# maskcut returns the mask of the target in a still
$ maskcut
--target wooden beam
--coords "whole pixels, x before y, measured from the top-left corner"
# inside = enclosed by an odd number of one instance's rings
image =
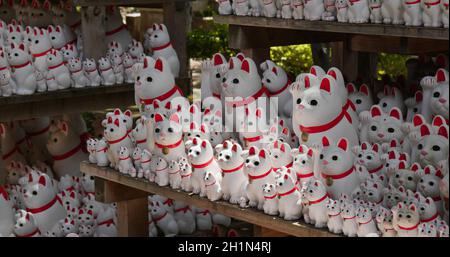
[[[169,31],[172,43],[177,53],[178,57],[180,61],[180,69],[179,78],[185,78],[189,77],[189,62],[187,52],[187,34],[190,30],[191,18],[191,6],[190,2],[181,1],[177,2],[170,1],[163,4],[163,20]],[[183,91],[189,93],[187,94],[192,94],[192,84],[182,84],[184,85],[179,85]]]
[[[10,97],[0,97],[0,121],[8,121],[45,116],[52,116],[67,113],[77,113],[87,111],[100,110],[113,107],[127,107],[134,104],[134,89],[132,84],[121,84],[119,85],[80,88],[78,89],[74,88],[49,92],[37,93],[27,96],[14,95]]]
[[[104,56],[106,52],[106,44],[104,44],[105,40],[105,7],[99,6],[87,6],[81,8],[81,13],[83,45],[84,58],[93,58],[97,60]]]
[[[145,198],[140,198],[131,200],[118,202],[117,205],[118,224],[117,227],[118,231],[118,235],[122,237],[132,237],[137,236],[139,237],[148,236],[148,202],[147,197],[143,197]]]
[[[437,28],[415,27],[411,27],[395,25],[377,24],[372,24],[368,23],[364,24],[357,24],[322,21],[314,21],[286,19],[259,17],[241,16],[229,15],[227,16],[215,15],[213,20],[219,23],[233,25],[257,27],[298,30],[309,31],[319,31],[329,33],[357,34],[361,35],[384,36],[418,38],[425,38],[437,40],[449,40],[449,32],[448,28]]]
[[[253,235],[256,237],[285,237],[290,235],[281,232],[269,229],[264,227],[258,226],[255,225],[253,228]]]
[[[147,197],[149,194],[143,191],[127,187],[117,183],[106,180],[97,177],[95,178],[96,194],[96,199],[101,202],[106,203],[111,203]]]
[[[106,6],[110,5],[123,6],[146,6],[150,5],[161,4],[169,2],[180,2],[195,1],[193,0],[79,0],[77,4],[77,5],[82,6]]]
[[[380,37],[377,39],[371,36],[359,36],[352,36],[350,42],[352,51],[355,51],[377,53],[383,52],[384,53],[395,53],[409,55],[422,54],[427,53],[431,53],[448,52],[448,41],[442,40],[408,38]]]
[[[132,178],[128,176],[122,175],[118,172],[109,168],[97,166],[86,162],[81,162],[81,171],[90,175],[108,180],[112,182],[118,183],[127,187],[136,189],[150,193],[162,195],[175,200],[182,201],[188,204],[207,209],[213,212],[220,213],[229,217],[267,228],[285,233],[290,235],[307,237],[310,236],[326,237],[331,236],[340,236],[331,233],[325,229],[318,229],[311,225],[307,224],[300,220],[296,221],[287,221],[275,216],[269,216],[258,210],[251,208],[241,208],[228,202],[222,201],[212,202],[205,198],[200,197],[196,195],[172,189],[169,187],[161,187],[154,183],[151,183],[144,179]]]
[[[332,42],[346,39],[346,35],[335,33],[325,33],[310,31],[300,31],[285,29],[280,29],[257,27],[230,25],[228,35],[230,48],[237,49],[260,48],[267,48],[273,46],[279,46],[305,44],[327,42]]]

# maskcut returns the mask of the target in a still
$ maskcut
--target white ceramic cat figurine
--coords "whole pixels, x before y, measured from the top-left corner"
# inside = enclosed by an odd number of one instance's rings
[[[440,1],[428,0],[424,0],[421,2],[423,13],[423,25],[426,27],[442,27],[442,23]]]
[[[442,0],[441,3],[442,17],[442,21],[444,28],[448,28],[449,26],[449,0]]]
[[[314,178],[314,156],[313,149],[309,148],[304,145],[300,145],[298,149],[291,150],[291,152],[293,159],[292,171],[296,173],[298,180],[300,185],[302,185],[310,180]]]
[[[10,65],[12,77],[15,83],[16,87],[14,92],[19,95],[28,95],[33,94],[36,90],[37,86],[37,82],[36,77],[34,71],[34,67],[30,60],[32,60],[28,53],[25,47],[24,43],[17,44],[12,43],[10,48],[8,49],[8,53],[7,58]]]
[[[321,181],[316,179],[313,179],[306,183],[305,197],[308,203],[308,206],[310,223],[314,224],[316,228],[322,228],[326,226],[328,221],[327,207],[326,207],[329,197],[326,189],[324,185]]]
[[[399,237],[413,237],[417,236],[418,232],[418,227],[420,223],[419,213],[416,206],[414,204],[407,206],[402,203],[398,203],[396,207],[392,209],[393,213],[393,225],[395,230],[396,230]]]
[[[192,168],[186,158],[180,158],[180,164],[181,184],[181,189],[186,192],[190,192],[193,190],[192,181]],[[186,159],[185,161],[181,161],[184,159]]]
[[[186,157],[185,146],[183,141],[182,130],[179,117],[176,113],[167,118],[162,115],[157,113],[154,118],[154,122],[153,137],[155,140],[155,147],[153,153],[164,157],[168,161],[177,160],[181,157]]]
[[[181,186],[182,179],[181,174],[180,175],[181,169],[180,165],[176,160],[175,162],[174,160],[169,162],[168,171],[169,179],[169,183],[172,189],[179,189]]]
[[[304,19],[304,4],[303,0],[291,0],[292,13],[293,19],[297,20],[301,20]]]
[[[36,225],[33,215],[29,213],[24,210],[19,210],[16,214],[16,222],[14,226],[14,232],[15,236],[20,237],[40,237],[41,235],[39,229]]]
[[[119,162],[118,169],[120,173],[124,174],[128,174],[133,177],[135,177],[136,175],[136,169],[135,169],[131,158],[130,153],[127,147],[123,146],[121,146],[119,152]]]
[[[96,151],[95,155],[96,163],[98,166],[103,167],[109,166],[109,161],[107,153],[108,151],[108,147],[105,139],[103,138],[97,140],[95,151]]]
[[[348,14],[348,19],[350,23],[367,23],[369,20],[370,14],[368,0],[347,0],[348,7],[347,16]]]
[[[347,139],[345,138],[340,139],[336,145],[331,145],[329,139],[325,137],[322,140],[322,150],[319,157],[319,170],[323,179],[326,183],[327,190],[331,198],[335,199],[343,193],[350,195],[359,183],[358,176],[353,165],[354,161],[354,158],[349,146]]]
[[[117,42],[123,46],[123,47],[127,47],[130,43],[132,39],[130,33],[127,29],[126,25],[123,24],[123,20],[119,8],[116,6],[109,6],[106,9],[105,30],[106,38],[106,44],[113,42]],[[123,49],[126,50],[128,49]]]
[[[263,207],[263,210],[265,214],[272,215],[274,216],[279,214],[278,213],[279,208],[278,205],[278,194],[276,188],[277,187],[273,184],[267,183],[263,185],[263,193],[265,200]]]
[[[346,85],[349,95],[348,97],[356,107],[356,113],[359,115],[361,112],[369,110],[373,103],[372,97],[369,89],[367,85],[366,84],[362,84],[359,89],[359,91],[356,90],[355,86],[351,83],[350,83]]]
[[[298,202],[300,199],[300,194],[299,190],[296,185],[297,181],[293,179],[290,173],[294,173],[289,168],[283,167],[278,173],[275,180],[276,190],[278,193],[279,202],[278,203],[279,211],[279,215],[286,220],[296,220],[300,218],[302,211],[302,205],[298,204]]]
[[[110,167],[114,168],[118,167],[119,163],[119,151],[121,146],[127,147],[131,151],[135,151],[133,146],[132,141],[127,130],[126,125],[123,121],[118,118],[109,116],[107,120],[104,131],[104,136],[107,141],[109,146],[108,151],[108,158],[110,162]]]
[[[275,174],[273,171],[271,160],[268,151],[264,149],[259,150],[257,147],[250,147],[249,151],[243,151],[243,157],[245,158],[245,162],[243,171],[248,177],[249,182],[246,189],[248,200],[249,198],[249,205],[253,207],[257,207],[259,210],[263,209],[264,202],[265,200],[264,195],[261,189],[264,184],[268,183],[275,184]]]
[[[130,54],[126,53],[124,53],[123,58],[124,76],[124,81],[127,83],[134,83],[135,79],[135,77],[133,74],[133,66],[135,63],[133,59]]]
[[[78,134],[74,132],[73,128],[68,123],[64,121],[60,121],[57,125],[58,129],[50,134],[47,144],[47,148],[49,152],[52,156],[53,161],[53,170],[58,177],[68,174],[75,176],[80,176],[80,169],[78,164],[82,161],[88,160],[88,155],[82,151],[82,143]]]
[[[215,147],[217,154],[217,160],[219,165],[222,170],[223,177],[222,180],[222,185],[223,199],[228,201],[233,204],[237,204],[246,195],[245,188],[247,183],[247,179],[243,172],[244,160],[242,156],[242,147],[238,144],[227,139],[223,144],[220,144]]]
[[[326,206],[327,208],[328,219],[327,224],[329,231],[333,233],[338,234],[342,233],[343,221],[343,219],[341,215],[341,205],[339,201],[338,200],[328,199]]]
[[[340,22],[347,23],[348,21],[348,14],[347,16],[348,8],[347,1],[345,0],[336,0],[335,5],[336,3],[337,15],[336,13],[337,19],[337,21]]]
[[[358,225],[357,236],[360,237],[365,237],[369,235],[370,234],[377,234],[378,232],[375,222],[370,211],[368,207],[361,206],[357,209],[356,214],[357,212],[356,220]]]
[[[90,86],[95,87],[95,86],[99,86],[101,83],[101,77],[97,69],[97,67],[96,63],[94,59],[85,59],[87,60],[83,61],[83,69],[86,75],[90,82]]]
[[[162,202],[158,201],[153,201],[151,202],[150,203],[150,212],[153,220],[159,229],[161,229],[165,236],[168,237],[176,236],[179,232],[179,228],[177,223],[172,214],[167,211],[164,207]]]
[[[151,169],[155,174],[154,182],[160,186],[165,186],[169,185],[169,184],[168,164],[167,160],[162,157],[160,157],[156,155],[154,155],[152,159]]]
[[[67,63],[71,58],[75,58],[79,57],[78,51],[75,45],[73,44],[68,44],[63,47],[62,47],[60,51],[61,51],[64,59],[64,61],[67,65]]]
[[[221,170],[219,165],[214,157],[214,153],[211,145],[208,140],[203,140],[199,138],[194,138],[192,141],[192,145],[188,151],[188,158],[190,159],[193,170],[192,184],[194,188],[193,192],[200,195],[202,197],[206,196],[206,191],[204,178],[207,171],[213,172],[215,177],[220,185],[222,177],[221,174]]]
[[[196,229],[196,225],[194,212],[191,210],[190,206],[180,201],[174,201],[174,217],[178,225],[179,229],[179,233],[183,235],[189,235],[194,233]]]
[[[415,1],[403,0],[403,17],[406,26],[421,26],[422,24],[422,12],[421,1]]]
[[[233,1],[232,5],[234,12],[235,15],[240,16],[247,16],[251,14],[249,0],[236,0],[238,1]]]
[[[48,74],[50,74],[55,80],[57,84],[57,88],[58,90],[70,88],[72,85],[72,81],[70,75],[69,69],[64,65],[63,57],[60,51],[52,49],[51,51],[47,53],[46,59],[48,70]]]
[[[178,56],[171,43],[169,33],[167,27],[163,24],[154,24],[152,28],[153,28],[152,32],[149,38],[153,54],[152,56],[154,59],[163,58],[168,62],[170,69],[169,69],[172,73],[174,77],[178,77],[180,68],[180,64]]]
[[[382,4],[382,0],[369,0],[370,18],[370,22],[372,23],[379,24],[383,23],[383,19],[381,11]]]
[[[276,4],[274,0],[263,0],[263,3],[262,16],[272,18],[277,16],[277,9]]]
[[[325,10],[324,4],[323,0],[306,0],[308,1],[304,1],[304,14],[305,20],[309,20],[313,21],[316,20],[320,20],[322,16],[322,14]]]
[[[206,171],[205,175],[203,179],[203,182],[205,186],[206,197],[211,201],[216,201],[221,199],[223,194],[222,191],[219,177],[216,178],[214,173],[212,172]]]
[[[345,236],[351,237],[355,237],[357,234],[358,226],[356,220],[356,212],[354,203],[350,202],[351,201],[347,201],[343,203],[341,215],[343,219],[343,229],[342,231]]]
[[[436,170],[432,165],[427,165],[423,170],[419,170],[419,174],[420,178],[417,184],[417,192],[421,193],[425,197],[431,197],[433,200],[439,212],[439,213],[443,214],[444,212],[442,199],[439,188],[439,184],[443,176],[441,170]]]
[[[322,20],[329,21],[335,21],[336,19],[336,0],[325,0],[324,3],[325,10],[323,14],[322,15]]]
[[[381,9],[381,13],[383,18],[383,23],[386,24],[392,24],[396,25],[404,23],[403,19],[403,15],[402,0],[393,0],[385,1],[383,0],[382,3]]]
[[[217,0],[215,1],[219,3],[218,11],[220,15],[228,15],[232,14],[233,10],[232,11],[232,6],[230,0]]]
[[[60,220],[66,217],[66,212],[61,202],[61,200],[53,188],[51,179],[46,175],[40,175],[37,181],[31,181],[23,188],[24,201],[28,212],[32,213],[35,219],[37,225],[41,233],[45,233],[49,230]],[[37,194],[33,194],[33,192],[37,192]]]
[[[426,124],[422,124],[419,131],[410,134],[414,141],[414,146],[419,154],[418,161],[422,166],[429,165],[438,166],[440,161],[445,160],[448,156],[449,151],[448,138],[448,127],[445,125],[439,126],[435,126],[431,127]]]
[[[80,59],[81,58],[72,58],[68,60],[68,67],[71,74],[71,77],[74,82],[74,87],[77,88],[82,88],[88,86],[90,86],[90,82],[88,78],[86,76],[83,69],[82,63]]]
[[[112,85],[116,83],[116,79],[111,63],[109,58],[101,57],[98,62],[98,67],[102,80],[102,84],[107,86]]]
[[[111,58],[112,67],[114,74],[115,78],[115,82],[118,84],[122,84],[124,81],[124,71],[125,73],[123,61],[121,56],[117,54],[114,54]]]

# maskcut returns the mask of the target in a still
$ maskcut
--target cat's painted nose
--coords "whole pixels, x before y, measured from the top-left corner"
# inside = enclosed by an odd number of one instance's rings
[[[425,155],[429,154],[424,150],[423,149],[420,153],[420,154],[425,156]]]
[[[302,104],[298,105],[297,104],[297,109],[301,110],[305,109],[304,105],[300,105]]]
[[[448,101],[444,98],[440,98],[439,101],[441,103],[445,103]]]
[[[324,165],[328,165],[330,163],[326,160],[323,160],[322,163]]]
[[[384,138],[384,134],[379,133],[377,136],[380,138]]]

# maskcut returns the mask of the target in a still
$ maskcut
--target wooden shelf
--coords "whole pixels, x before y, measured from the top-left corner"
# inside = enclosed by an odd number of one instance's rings
[[[340,236],[331,233],[324,229],[318,229],[301,221],[292,222],[281,219],[277,217],[267,215],[260,211],[250,208],[241,208],[237,205],[233,205],[227,202],[221,201],[212,202],[205,198],[202,198],[197,195],[191,194],[178,190],[171,189],[170,187],[161,187],[156,184],[143,179],[132,178],[121,174],[117,171],[110,168],[96,166],[87,162],[81,162],[81,171],[92,176],[102,179],[110,183],[118,184],[128,189],[118,195],[125,195],[125,192],[135,189],[144,192],[162,195],[172,199],[182,201],[186,203],[231,217],[243,221],[259,226],[284,233],[289,235],[303,237],[323,237]],[[96,182],[96,195],[102,195],[97,191],[103,190],[103,186],[97,186]],[[104,200],[108,201],[108,199],[99,199]]]
[[[398,25],[370,24],[357,24],[321,21],[312,21],[288,19],[271,18],[261,17],[237,16],[232,15],[228,16],[216,15],[213,20],[218,23],[225,24],[242,26],[257,27],[272,28],[322,32],[335,33],[354,34],[376,36],[404,37],[409,38],[417,38],[441,40],[449,41],[449,32],[448,28],[436,28],[414,27],[410,27]]]
[[[111,5],[122,6],[144,6],[174,2],[184,2],[195,1],[193,0],[79,0],[76,4],[76,5],[83,6],[107,6]]]
[[[121,85],[90,87],[77,89],[73,88],[69,89],[50,92],[37,93],[27,96],[14,95],[10,97],[0,97],[0,121],[7,121],[25,119],[43,116],[49,116],[70,113],[77,113],[87,111],[100,110],[115,107],[126,107],[134,104],[134,88],[133,84],[121,84]]]

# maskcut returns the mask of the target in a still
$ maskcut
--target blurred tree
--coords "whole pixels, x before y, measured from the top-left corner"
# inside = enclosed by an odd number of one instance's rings
[[[270,52],[270,56],[273,61],[278,65],[293,75],[297,75],[303,72],[308,72],[310,67],[313,65],[313,60],[312,56],[311,47],[308,43],[303,45],[296,45],[277,47],[271,47]]]

